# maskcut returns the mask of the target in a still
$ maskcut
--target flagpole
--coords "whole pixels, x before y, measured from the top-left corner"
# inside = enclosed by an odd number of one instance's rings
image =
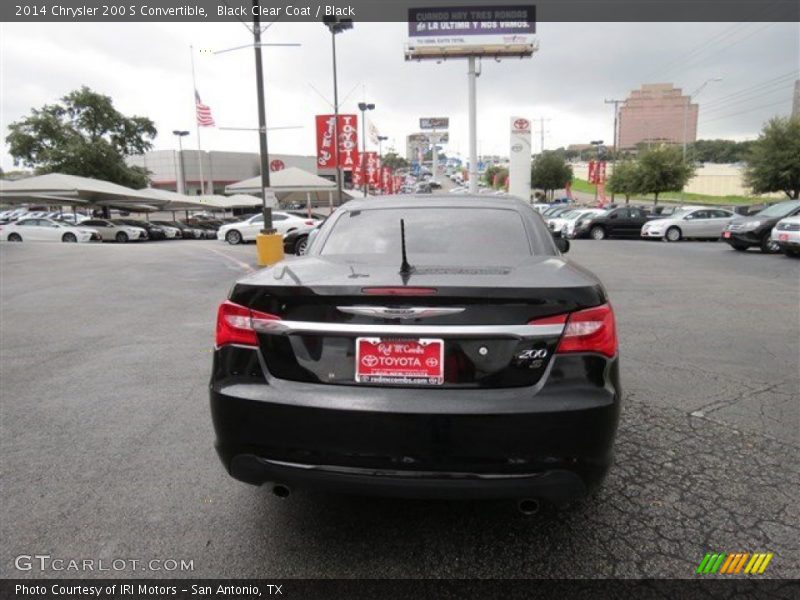
[[[197,118],[197,91],[195,71],[194,60],[193,46],[190,44],[190,51],[193,87],[193,98],[195,110],[195,118],[198,147],[198,165],[200,177],[200,194],[205,195],[205,185],[202,164],[202,156],[199,120]]]

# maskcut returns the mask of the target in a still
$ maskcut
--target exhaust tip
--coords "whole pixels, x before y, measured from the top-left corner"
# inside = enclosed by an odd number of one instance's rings
[[[289,487],[285,485],[281,484],[277,484],[273,486],[272,491],[274,495],[280,498],[286,498],[290,495],[291,491]]]
[[[517,506],[520,513],[527,516],[532,516],[539,512],[541,507],[539,500],[534,498],[527,498],[518,501]]]

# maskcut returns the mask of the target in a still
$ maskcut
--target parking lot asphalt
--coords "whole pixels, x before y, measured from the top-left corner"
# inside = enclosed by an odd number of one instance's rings
[[[511,502],[432,502],[317,495],[298,491],[285,501],[229,478],[215,455],[207,394],[216,307],[236,278],[254,267],[255,246],[232,247],[213,241],[130,245],[0,244],[0,415],[2,468],[0,475],[2,506],[0,575],[4,577],[114,576],[163,577],[692,577],[705,552],[774,552],[766,577],[800,577],[798,432],[800,423],[800,261],[753,252],[737,253],[720,243],[574,242],[569,257],[597,273],[607,286],[617,315],[625,399],[618,436],[616,464],[598,495],[563,510],[546,510],[530,518],[519,515]],[[15,570],[15,556],[39,553],[67,559],[193,559],[194,571],[47,572]]]

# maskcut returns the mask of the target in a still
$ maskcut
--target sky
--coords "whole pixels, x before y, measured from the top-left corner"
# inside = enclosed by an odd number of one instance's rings
[[[604,99],[622,99],[643,83],[670,82],[691,94],[710,78],[723,79],[708,84],[700,93],[699,138],[753,139],[769,117],[790,114],[794,81],[800,74],[800,24],[790,23],[538,23],[539,49],[531,59],[483,60],[477,86],[479,153],[508,155],[510,116],[524,116],[538,121],[534,130],[534,151],[540,151],[540,119],[544,119],[545,149],[602,139],[611,144],[613,137],[613,109]],[[110,96],[121,113],[151,117],[160,133],[154,142],[154,149],[175,149],[174,129],[190,130],[185,147],[197,148],[190,47],[194,48],[197,88],[204,103],[210,106],[218,127],[255,127],[257,122],[253,51],[249,48],[218,54],[211,52],[248,44],[253,38],[243,22],[175,24],[157,23],[0,23],[0,165],[6,171],[14,168],[5,140],[8,124],[83,85]],[[405,23],[354,23],[354,28],[336,37],[341,112],[356,112],[359,100],[376,104],[371,118],[382,134],[390,138],[384,145],[405,153],[405,135],[418,131],[419,117],[450,117],[450,154],[468,155],[466,60],[407,62],[403,59],[407,28]],[[331,34],[319,23],[275,23],[264,33],[264,42],[301,44],[295,47],[274,47],[263,50],[268,126],[301,128],[270,131],[270,153],[315,154],[314,115],[332,112]],[[200,130],[203,150],[258,151],[258,138],[254,131],[225,131],[217,127]]]

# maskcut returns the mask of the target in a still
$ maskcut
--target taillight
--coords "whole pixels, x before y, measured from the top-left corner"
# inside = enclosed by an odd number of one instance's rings
[[[215,342],[217,347],[229,344],[236,344],[252,346],[257,346],[257,340],[256,327],[259,322],[281,320],[277,316],[253,310],[226,300],[219,306],[216,327],[216,337]]]
[[[618,346],[614,315],[610,303],[599,306],[574,312],[568,316],[567,323],[557,349],[557,353],[593,352],[601,354],[610,358],[616,355]]]

